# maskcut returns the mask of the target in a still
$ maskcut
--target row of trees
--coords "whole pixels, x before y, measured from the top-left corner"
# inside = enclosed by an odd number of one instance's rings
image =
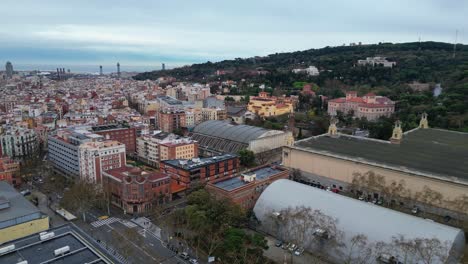
[[[189,243],[192,248],[194,248],[199,256],[215,256],[218,263],[241,263],[245,264],[256,263],[270,263],[267,259],[263,257],[263,249],[267,248],[266,240],[259,234],[246,231],[243,227],[245,226],[248,220],[246,213],[237,205],[227,200],[219,200],[214,197],[203,188],[190,194],[187,198],[188,206],[182,209],[177,210],[167,219],[166,224],[171,233],[177,234]]]
[[[354,172],[352,182],[349,188],[352,190],[368,192],[375,192],[384,197],[388,206],[392,206],[392,201],[403,200],[413,203],[417,203],[444,208],[450,208],[458,215],[459,223],[462,228],[465,223],[464,219],[466,216],[466,212],[468,212],[468,195],[462,195],[454,199],[448,199],[440,192],[432,189],[428,186],[423,186],[420,191],[414,192],[407,187],[405,180],[395,181],[396,180],[389,181],[382,175],[377,174],[373,171],[369,171],[365,173]]]
[[[370,241],[366,235],[362,234],[356,234],[351,237],[347,237],[343,230],[338,229],[338,220],[325,214],[318,210],[314,210],[309,207],[299,206],[294,208],[290,207],[277,212],[272,211],[262,226],[271,232],[277,237],[285,241],[289,241],[301,246],[315,254],[316,258],[311,259],[311,263],[322,263],[321,260],[328,259],[335,261],[339,261],[346,264],[358,264],[375,263],[377,259],[381,259],[387,256],[394,262],[384,262],[387,263],[397,263],[398,260],[402,263],[423,263],[427,264],[438,263],[446,263],[450,256],[451,251],[449,243],[435,238],[407,238],[402,235],[396,235],[389,241]]]

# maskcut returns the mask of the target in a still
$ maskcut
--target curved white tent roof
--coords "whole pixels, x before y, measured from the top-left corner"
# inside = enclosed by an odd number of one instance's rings
[[[446,242],[451,251],[451,255],[455,257],[461,256],[465,245],[465,238],[462,230],[392,210],[376,205],[368,203],[316,188],[288,180],[277,180],[264,190],[253,209],[257,217],[261,222],[265,221],[271,217],[272,212],[279,212],[284,209],[299,207],[309,207],[314,210],[320,210],[323,214],[337,219],[337,229],[344,231],[344,237],[339,239],[349,248],[351,237],[361,234],[366,235],[369,243],[376,243],[378,242],[391,243],[394,237],[401,235],[408,239],[438,238],[441,242]]]

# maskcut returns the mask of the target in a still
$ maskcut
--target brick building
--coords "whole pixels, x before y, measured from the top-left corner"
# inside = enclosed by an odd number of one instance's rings
[[[171,176],[172,180],[171,188],[173,193],[175,193],[189,188],[195,184],[209,182],[219,179],[231,177],[233,175],[238,172],[240,165],[240,161],[238,155],[228,154],[207,158],[195,158],[190,160],[184,159],[180,159],[161,161],[160,166],[161,170]]]
[[[11,159],[7,156],[1,156],[1,148],[0,150],[0,181],[5,181],[14,186],[17,186],[21,184],[20,169],[20,163]]]
[[[245,209],[252,209],[263,190],[273,182],[279,179],[289,179],[289,170],[280,167],[269,165],[265,165],[250,170],[237,176],[217,180],[207,184],[206,189],[217,197],[229,199],[240,206]]]
[[[128,127],[118,124],[114,124],[110,125],[92,126],[92,132],[96,134],[101,135],[105,137],[105,139],[114,140],[118,141],[124,144],[126,148],[126,152],[129,154],[132,154],[136,152],[136,129],[133,127]]]
[[[144,171],[138,168],[126,167],[121,167],[123,168],[114,169],[103,172],[103,188],[111,193],[111,200],[113,204],[123,209],[125,213],[129,213],[134,214],[147,212],[156,206],[171,201],[171,195],[170,186],[171,178],[166,174],[161,173]]]
[[[181,129],[185,127],[186,127],[185,114],[186,113],[182,110],[165,110],[158,112],[158,128],[164,132],[173,132]]]
[[[102,175],[103,171],[124,167],[126,164],[126,157],[125,146],[124,144],[114,140],[106,140],[108,141],[92,142],[88,142],[84,143],[79,146],[80,179],[86,179],[99,184],[102,182]]]

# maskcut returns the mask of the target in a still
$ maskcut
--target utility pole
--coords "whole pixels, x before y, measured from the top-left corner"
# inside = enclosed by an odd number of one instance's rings
[[[456,30],[455,40],[454,45],[452,58],[455,58],[456,51],[456,47],[458,36],[458,30]]]

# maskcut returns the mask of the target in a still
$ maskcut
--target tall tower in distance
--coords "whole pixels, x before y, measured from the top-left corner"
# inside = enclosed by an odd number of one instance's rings
[[[162,71],[166,70],[165,69],[165,63],[162,63]]]
[[[99,75],[101,75],[102,77],[103,73],[103,66],[101,65],[98,67],[100,68]]]
[[[13,76],[13,66],[11,62],[9,61],[7,61],[6,64],[5,69],[6,67],[6,74],[7,78],[11,79]]]
[[[117,77],[120,78],[121,76],[120,68],[120,64],[118,61],[117,66]]]

